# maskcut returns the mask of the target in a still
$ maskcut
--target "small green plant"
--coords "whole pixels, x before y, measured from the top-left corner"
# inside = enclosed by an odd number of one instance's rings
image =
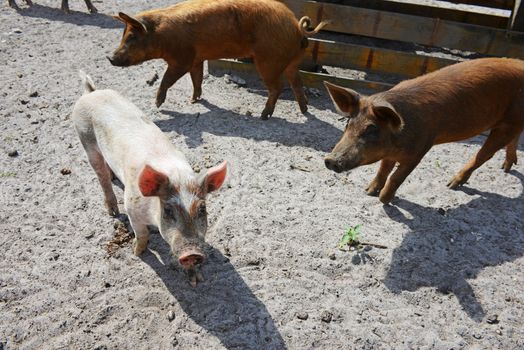
[[[338,247],[339,249],[343,249],[346,246],[358,246],[360,242],[359,241],[360,232],[361,224],[348,228],[341,238]]]
[[[14,172],[0,172],[0,176],[1,178],[10,177],[16,177],[17,174]]]

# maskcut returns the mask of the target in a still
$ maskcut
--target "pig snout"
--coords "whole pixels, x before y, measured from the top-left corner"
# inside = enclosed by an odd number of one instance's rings
[[[198,249],[190,249],[182,252],[178,258],[179,262],[183,267],[187,269],[201,264],[205,261],[205,255]]]
[[[327,156],[325,159],[325,164],[326,168],[327,168],[338,173],[342,172],[343,170],[342,166],[338,160],[331,156]]]
[[[129,66],[129,62],[125,59],[122,58],[115,55],[111,56],[113,57],[107,56],[106,57],[113,66],[123,67],[128,66]]]

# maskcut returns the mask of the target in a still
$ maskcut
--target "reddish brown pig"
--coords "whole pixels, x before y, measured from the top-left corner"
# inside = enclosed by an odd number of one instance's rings
[[[157,108],[165,101],[167,90],[181,77],[189,71],[193,84],[193,93],[191,101],[195,102],[200,98],[203,75],[203,61],[211,59],[252,57],[257,69],[269,91],[269,96],[261,117],[266,120],[272,114],[282,89],[280,77],[284,72],[293,90],[301,111],[305,113],[307,109],[307,101],[298,72],[298,68],[308,43],[306,38],[316,33],[327,23],[322,22],[313,30],[307,31],[310,21],[309,17],[302,17],[298,22],[292,12],[283,4],[274,0],[190,0],[167,8],[142,12],[133,17],[121,12],[116,18],[127,24],[120,45],[109,59],[114,66],[126,66],[135,65],[151,59],[163,59],[169,64],[157,93],[156,100]]]
[[[487,130],[491,130],[487,139],[479,151],[449,183],[448,187],[454,189],[467,182],[473,171],[493,156],[500,149],[506,146],[506,158],[502,167],[507,173],[517,161],[516,151],[520,135],[524,128],[524,61],[499,58],[484,58],[458,63],[426,75],[402,82],[388,91],[362,97],[357,92],[325,82],[326,86],[338,110],[349,119],[342,138],[325,160],[326,167],[337,172],[348,170],[382,160],[378,172],[367,188],[367,194],[378,195],[382,203],[389,203],[402,183],[433,145],[462,140],[475,136]],[[398,168],[389,176],[398,162]]]
[[[94,6],[90,0],[84,0],[88,9],[91,13],[97,13],[98,11],[95,6]],[[69,13],[70,11],[68,3],[68,0],[62,0],[61,4],[61,8],[65,13]],[[8,0],[8,2],[9,6],[15,9],[19,9],[18,5],[16,4],[15,0]],[[25,0],[28,6],[33,6],[33,2],[30,0]]]

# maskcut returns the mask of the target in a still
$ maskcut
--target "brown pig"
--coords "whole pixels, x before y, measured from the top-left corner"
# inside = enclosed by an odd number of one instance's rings
[[[164,59],[168,65],[157,93],[156,100],[157,108],[165,101],[167,90],[180,78],[189,71],[193,85],[192,103],[201,98],[201,88],[203,77],[203,62],[208,59],[252,57],[258,71],[269,91],[269,96],[261,117],[266,119],[273,114],[276,102],[282,90],[280,76],[284,73],[293,90],[301,111],[305,113],[307,109],[307,101],[298,72],[298,68],[308,43],[307,37],[316,33],[327,23],[323,22],[310,32],[306,29],[312,21],[306,16],[297,21],[292,12],[283,4],[274,0],[189,0],[167,8],[142,12],[133,17],[121,12],[116,18],[127,24],[120,45],[109,59],[114,66],[131,66],[153,59]]]
[[[490,129],[490,134],[476,155],[448,182],[448,187],[454,189],[467,182],[473,171],[493,156],[500,149],[506,146],[506,158],[502,167],[507,173],[517,161],[516,151],[520,135],[524,128],[524,61],[514,59],[494,58],[483,58],[455,64],[423,76],[402,82],[388,91],[368,96],[363,96],[352,90],[325,82],[326,87],[339,112],[348,117],[348,122],[341,139],[325,160],[326,167],[337,172],[348,170],[382,160],[378,172],[367,188],[367,194],[378,195],[382,203],[389,203],[402,183],[433,145],[464,140]],[[389,176],[398,162],[398,168]]]

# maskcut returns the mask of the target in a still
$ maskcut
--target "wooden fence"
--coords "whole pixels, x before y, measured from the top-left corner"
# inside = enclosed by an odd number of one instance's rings
[[[325,27],[326,31],[398,42],[414,43],[428,47],[454,49],[489,56],[524,58],[524,7],[519,0],[453,0],[447,2],[494,8],[498,11],[484,11],[479,7],[472,11],[385,0],[354,0],[324,1],[282,0],[295,13],[296,17],[309,16],[313,21],[313,26],[326,19],[333,21]],[[413,51],[405,51],[311,38],[302,67],[317,67],[326,66],[353,69],[378,74],[391,74],[404,78],[412,78],[457,62],[457,59],[436,57]],[[338,76],[312,72],[302,70],[301,75],[305,86],[320,87],[325,80],[349,87],[367,93],[389,89],[392,84],[345,78]],[[255,73],[254,66],[250,63],[232,60],[209,61],[209,69],[212,74],[221,71]]]

